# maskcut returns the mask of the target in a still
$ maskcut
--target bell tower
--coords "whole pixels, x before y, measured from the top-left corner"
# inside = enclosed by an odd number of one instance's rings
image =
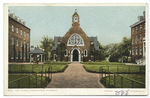
[[[74,27],[79,26],[80,26],[80,22],[79,24],[80,20],[79,22],[79,16],[77,12],[76,11],[78,9],[75,9],[75,13],[72,15],[72,26],[76,26]]]

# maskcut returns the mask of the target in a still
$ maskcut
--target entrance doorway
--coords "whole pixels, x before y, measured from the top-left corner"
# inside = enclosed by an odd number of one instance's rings
[[[78,61],[79,60],[78,56],[79,56],[78,50],[76,48],[73,52],[73,61]]]

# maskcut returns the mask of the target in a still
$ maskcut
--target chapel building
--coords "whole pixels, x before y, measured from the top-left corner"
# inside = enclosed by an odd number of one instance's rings
[[[97,39],[97,37],[88,37],[85,32],[84,32],[80,26],[80,18],[77,12],[75,10],[75,12],[72,16],[72,26],[69,30],[63,37],[57,36],[54,37],[54,39],[52,49],[51,56],[52,54],[52,60],[57,61],[65,61],[72,62],[76,61],[77,62],[94,61],[99,60],[99,43]]]

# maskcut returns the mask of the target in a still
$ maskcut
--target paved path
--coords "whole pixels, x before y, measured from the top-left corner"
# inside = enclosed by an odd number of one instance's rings
[[[69,64],[68,68],[64,71],[66,72],[60,73],[55,73],[51,76],[53,76],[52,81],[48,84],[46,88],[104,88],[104,87],[99,81],[99,74],[86,72],[84,68],[82,66],[84,65],[77,62],[72,62],[74,63]]]

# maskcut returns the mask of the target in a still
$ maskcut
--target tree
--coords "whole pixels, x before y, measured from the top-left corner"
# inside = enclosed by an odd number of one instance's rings
[[[56,54],[59,55],[60,59],[60,61],[62,61],[64,57],[65,51],[66,48],[64,43],[60,43],[56,49]]]
[[[46,54],[45,55],[45,60],[49,60],[50,58],[49,52],[50,54],[52,50],[52,48],[53,38],[47,36],[43,36],[41,42],[40,40],[41,43],[40,48],[42,48]]]

